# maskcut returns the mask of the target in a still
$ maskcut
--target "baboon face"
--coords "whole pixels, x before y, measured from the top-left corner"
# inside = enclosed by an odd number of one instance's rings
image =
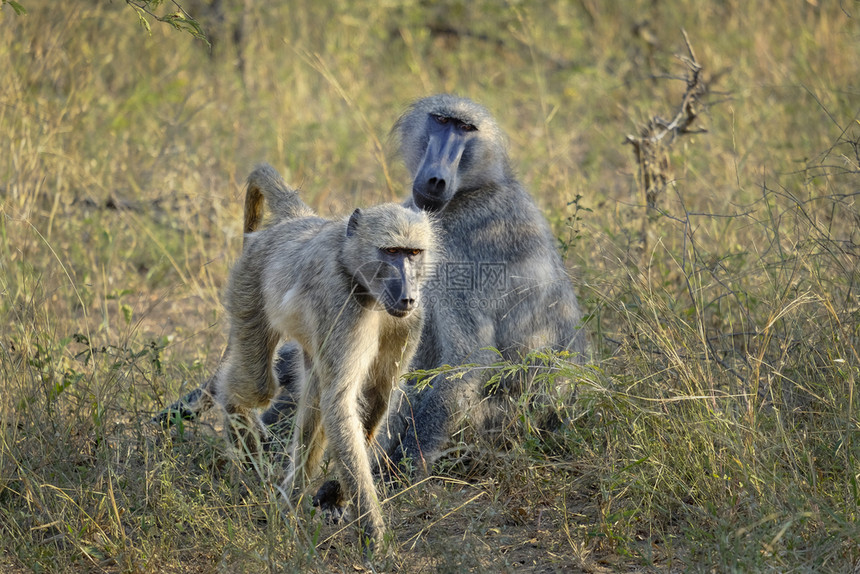
[[[506,139],[490,113],[482,106],[468,99],[446,94],[438,94],[415,102],[395,124],[393,134],[399,141],[401,154],[413,178],[412,201],[420,210],[442,212],[458,193],[498,185],[505,179],[507,166]]]
[[[421,278],[424,265],[424,253],[422,249],[403,247],[387,247],[378,249],[379,261],[375,264],[374,275],[368,278],[367,288],[374,298],[390,315],[400,318],[408,316],[415,309],[419,302]],[[366,270],[374,265],[365,265],[362,269]]]
[[[347,227],[348,259],[353,262],[352,277],[356,284],[355,297],[366,308],[386,311],[389,315],[400,318],[408,316],[419,306],[421,284],[424,278],[427,261],[426,251],[432,241],[432,230],[426,216],[392,204],[353,212]],[[389,230],[383,233],[380,229]]]
[[[460,164],[470,144],[477,136],[477,127],[473,124],[446,114],[432,112],[427,114],[426,123],[427,145],[413,182],[413,196],[416,206],[425,211],[438,211],[444,208],[451,199],[460,186],[459,175]]]

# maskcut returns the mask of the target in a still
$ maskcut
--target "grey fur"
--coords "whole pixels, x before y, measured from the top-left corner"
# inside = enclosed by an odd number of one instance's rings
[[[409,369],[426,370],[446,365],[477,364],[461,377],[436,376],[428,387],[418,392],[408,387],[393,401],[386,435],[393,438],[385,447],[395,464],[404,455],[411,457],[426,473],[467,416],[476,428],[485,428],[498,423],[499,401],[489,400],[486,384],[491,372],[486,366],[505,360],[518,361],[532,350],[546,349],[571,351],[581,362],[586,352],[586,338],[581,326],[582,315],[568,274],[557,251],[550,227],[511,169],[503,133],[487,109],[470,100],[450,95],[436,95],[415,102],[395,124],[393,133],[407,167],[414,176],[413,193],[406,205],[433,204],[443,257],[435,283],[425,296],[425,323],[420,345]],[[455,157],[450,149],[461,144],[458,162],[440,162],[428,141],[428,134],[443,127],[451,134],[447,142],[436,147]],[[443,189],[438,180],[447,178],[455,180],[454,189]],[[471,274],[471,284],[456,281],[459,273]],[[486,280],[493,271],[504,273],[504,280]]]

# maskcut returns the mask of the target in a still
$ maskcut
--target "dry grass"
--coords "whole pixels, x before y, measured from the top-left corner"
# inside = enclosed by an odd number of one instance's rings
[[[241,181],[257,161],[270,161],[326,215],[407,195],[408,178],[385,142],[395,116],[412,99],[435,91],[454,91],[487,104],[507,131],[515,165],[553,224],[589,317],[595,363],[581,370],[560,362],[539,393],[558,404],[565,424],[552,435],[534,429],[531,397],[517,397],[508,448],[460,445],[434,479],[393,494],[385,506],[397,551],[385,568],[413,572],[707,571],[852,572],[860,560],[860,432],[857,381],[860,376],[860,206],[860,3],[633,2],[611,8],[597,2],[316,2],[293,6],[227,1],[224,22],[200,18],[215,40],[212,56],[193,38],[156,23],[148,37],[126,4],[25,1],[25,16],[0,8],[0,467],[0,568],[4,571],[184,572],[349,571],[363,568],[351,529],[341,532],[313,517],[284,514],[275,494],[226,458],[216,416],[166,435],[145,425],[149,415],[211,372],[225,341],[220,291],[241,242]],[[672,118],[682,99],[685,49],[683,26],[709,83],[695,125],[708,131],[674,138],[662,148],[667,185],[648,211],[632,149],[622,143],[656,116]],[[238,22],[246,33],[239,45],[229,40]],[[202,1],[185,7],[205,15]]]

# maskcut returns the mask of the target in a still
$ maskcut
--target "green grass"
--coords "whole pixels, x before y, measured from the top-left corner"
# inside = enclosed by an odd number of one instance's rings
[[[582,369],[557,360],[542,383],[511,402],[515,416],[504,448],[473,441],[459,445],[439,469],[442,476],[390,495],[383,508],[394,535],[390,567],[412,572],[696,571],[709,572],[852,572],[860,560],[860,399],[856,383],[860,377],[860,3],[634,2],[611,7],[598,2],[316,2],[293,6],[227,1],[223,25],[190,2],[215,41],[211,58],[202,42],[156,22],[148,36],[127,4],[29,1],[20,17],[7,3],[0,14],[0,571],[174,572],[351,571],[363,567],[353,531],[322,524],[318,517],[285,513],[274,492],[227,457],[215,414],[168,434],[149,427],[148,416],[211,374],[226,340],[220,292],[241,244],[242,181],[256,162],[269,161],[324,215],[407,196],[409,181],[386,139],[394,119],[413,98],[442,90],[467,95],[489,106],[509,135],[514,165],[553,225],[589,319],[595,361]],[[669,185],[647,212],[632,147],[622,143],[655,116],[673,117],[684,91],[684,46],[683,27],[710,84],[695,125],[708,132],[679,137],[667,145]],[[538,429],[539,405],[556,404],[564,424],[553,434]],[[231,27],[243,20],[245,32],[240,48],[230,42]]]

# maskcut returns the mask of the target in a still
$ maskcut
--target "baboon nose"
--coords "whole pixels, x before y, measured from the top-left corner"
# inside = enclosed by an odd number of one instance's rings
[[[427,187],[428,191],[432,193],[439,194],[445,191],[446,185],[445,179],[433,177],[429,179],[427,183]]]

